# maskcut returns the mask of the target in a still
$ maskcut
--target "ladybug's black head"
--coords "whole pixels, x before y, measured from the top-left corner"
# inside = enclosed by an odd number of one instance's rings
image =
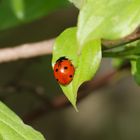
[[[62,62],[64,60],[69,60],[64,56],[62,57],[61,57],[55,62]]]

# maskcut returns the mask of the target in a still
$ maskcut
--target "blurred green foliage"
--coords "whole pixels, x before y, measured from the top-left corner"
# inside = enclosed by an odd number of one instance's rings
[[[0,13],[0,30],[1,30],[18,25],[22,24],[23,23],[29,22],[33,20],[49,14],[51,12],[57,9],[57,8],[66,6],[68,2],[66,1],[68,0],[3,0],[1,1],[0,2],[0,11],[3,11],[1,12]]]

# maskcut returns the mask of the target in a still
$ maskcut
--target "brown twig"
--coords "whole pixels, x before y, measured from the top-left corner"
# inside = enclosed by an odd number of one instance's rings
[[[46,41],[34,43],[21,45],[13,48],[6,48],[0,49],[0,63],[12,61],[18,60],[20,59],[31,58],[44,55],[51,54],[53,48],[52,48],[54,41],[54,39],[51,39]],[[113,41],[107,40],[102,40],[102,48],[105,49],[109,49],[113,47],[129,43],[130,42],[134,41],[138,39],[140,39],[140,28],[137,28],[133,33],[121,39],[117,40],[111,40]]]
[[[6,48],[0,49],[0,63],[5,62],[14,61],[20,59],[30,58],[38,56],[47,55],[45,54],[50,54],[52,53],[52,49],[54,48],[52,48],[54,41],[54,39],[52,39],[45,41],[36,43],[26,44],[12,48]]]
[[[117,46],[123,45],[137,40],[140,39],[140,27],[138,27],[134,32],[125,37],[121,39],[115,40],[102,40],[103,50],[104,50],[116,47]]]

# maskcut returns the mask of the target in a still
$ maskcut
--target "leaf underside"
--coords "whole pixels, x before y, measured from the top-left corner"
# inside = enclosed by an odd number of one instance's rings
[[[83,44],[88,41],[93,39],[100,38],[112,40],[121,38],[133,32],[140,24],[140,0],[93,0],[89,0],[82,8],[80,11],[78,22],[78,34],[77,32],[78,42],[79,40],[80,44]]]

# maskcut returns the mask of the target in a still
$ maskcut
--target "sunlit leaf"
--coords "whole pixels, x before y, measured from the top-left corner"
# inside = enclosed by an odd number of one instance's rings
[[[68,98],[75,108],[76,108],[76,104],[77,92],[79,87],[82,83],[91,79],[95,74],[99,66],[101,59],[101,41],[99,40],[94,40],[86,43],[82,48],[83,48],[80,55],[79,54],[78,55],[80,46],[79,46],[76,38],[76,34],[77,28],[70,28],[63,32],[56,40],[54,47],[52,64],[54,67],[55,62],[61,57],[64,56],[72,61],[72,62],[75,67],[76,72],[72,81],[69,85],[63,86],[61,84],[61,87],[63,91],[67,98]]]
[[[116,39],[121,38],[133,32],[140,23],[140,0],[113,0],[107,1],[109,0],[90,0],[84,5],[80,12],[79,18],[78,21],[78,31],[77,35],[78,37],[78,41],[79,41],[81,45],[90,40],[98,38],[111,39]]]
[[[0,140],[45,140],[43,136],[38,132],[29,126],[24,124],[20,118],[7,107],[1,102],[0,103],[0,138],[1,138]]]

